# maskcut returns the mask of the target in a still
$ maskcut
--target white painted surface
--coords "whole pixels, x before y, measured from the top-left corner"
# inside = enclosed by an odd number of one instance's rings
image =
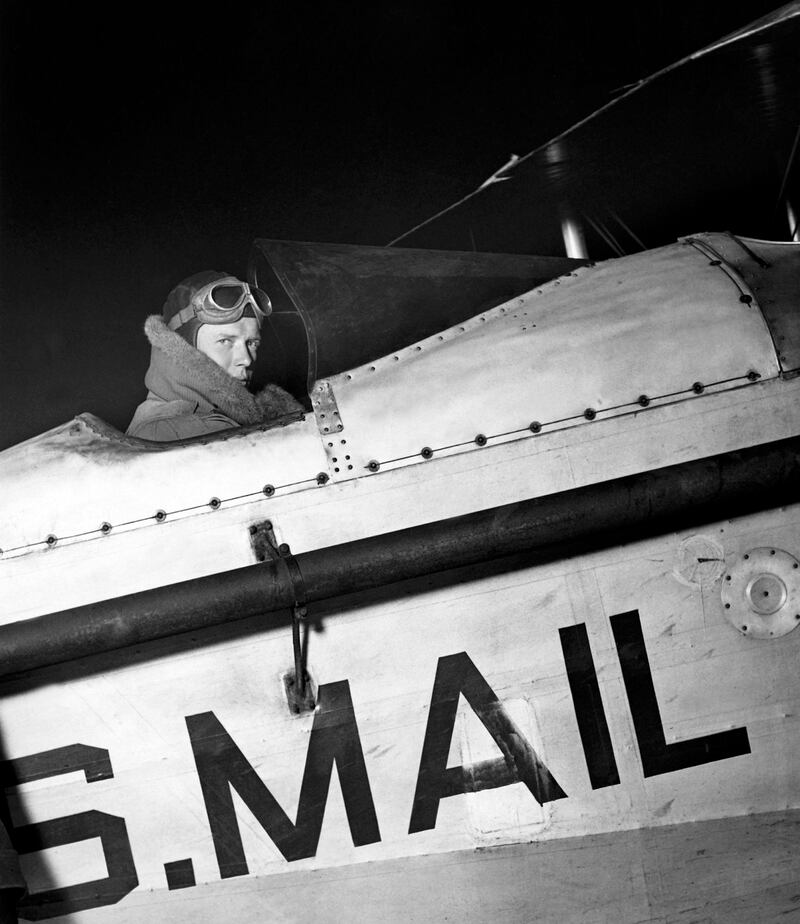
[[[523,874],[542,897],[537,916],[554,922],[585,908],[587,920],[664,920],[710,906],[738,921],[761,892],[768,909],[786,907],[786,856],[769,845],[757,818],[763,815],[786,842],[794,842],[800,797],[800,733],[796,673],[800,631],[768,642],[741,637],[724,617],[720,573],[686,568],[686,550],[696,548],[696,529],[553,564],[498,574],[472,572],[453,586],[431,577],[406,585],[391,599],[374,593],[314,608],[325,630],[310,637],[310,669],[317,683],[349,682],[381,840],[355,848],[335,772],[316,855],[288,863],[245,805],[234,797],[250,874],[221,881],[185,718],[212,710],[290,818],[295,819],[312,718],[289,715],[280,678],[292,665],[291,630],[267,631],[261,619],[37,674],[34,682],[4,683],[0,711],[4,756],[17,758],[77,743],[109,750],[114,778],[87,783],[81,773],[52,777],[19,787],[12,797],[16,825],[97,809],[124,818],[140,885],[119,903],[62,919],[77,922],[212,921],[298,920],[293,901],[304,896],[319,920],[336,920],[343,893],[357,879],[392,882],[379,919],[356,907],[353,920],[431,920],[437,896],[400,902],[402,876],[430,891],[429,867],[455,891],[443,903],[468,919],[531,920],[524,892],[508,900],[488,889],[484,904],[466,904],[459,894],[475,894],[444,869],[469,870],[477,848],[495,850],[501,882]],[[593,406],[609,409],[623,399],[736,375],[737,382],[545,431],[386,466],[376,473],[332,471],[332,455],[311,418],[277,430],[159,452],[138,452],[68,425],[0,455],[6,503],[0,525],[3,622],[7,622],[253,563],[248,527],[268,517],[296,553],[800,434],[800,379],[779,380],[774,351],[755,309],[737,301],[690,249],[668,248],[655,260],[687,279],[685,292],[654,281],[643,256],[619,289],[624,295],[603,325],[589,279],[614,290],[622,260],[580,275],[530,300],[544,309],[534,336],[521,335],[503,312],[409,361],[386,359],[336,392],[353,461],[412,450],[442,439],[483,431],[519,420]],[[407,833],[438,660],[467,653],[568,796],[541,806],[521,783],[442,799],[434,829]],[[746,726],[751,753],[645,778],[609,617],[638,609],[667,743]],[[586,624],[620,778],[620,784],[592,790],[557,630]],[[702,548],[721,548],[729,566],[750,548],[774,546],[800,556],[800,511],[795,507],[702,527]],[[64,882],[63,858],[78,882],[102,875],[94,842],[41,853],[36,883]],[[451,745],[451,766],[500,756],[495,744],[462,698]],[[749,814],[747,888],[731,899],[728,873],[743,855],[726,844],[726,833]],[[198,885],[167,892],[164,862],[192,858]],[[416,401],[429,367],[447,371],[438,403]],[[547,885],[555,868],[570,870],[581,901]],[[704,869],[680,851],[701,842],[718,857]],[[565,350],[590,321],[593,338],[570,363]],[[661,887],[682,863],[692,881],[685,891]],[[271,499],[258,494],[265,482],[281,488]],[[740,377],[754,367],[763,380],[745,384]],[[324,488],[315,483],[320,470],[335,476]],[[60,538],[54,549],[40,543],[51,531]],[[150,518],[159,507],[170,514],[162,525]],[[106,537],[96,531],[104,520],[114,526]],[[224,501],[218,511],[206,505],[212,495]],[[484,357],[491,330],[500,333]],[[522,843],[537,845],[521,859]]]
[[[675,535],[570,561],[426,590],[420,581],[413,595],[386,601],[352,600],[321,612],[324,632],[311,638],[310,669],[317,682],[349,681],[381,835],[380,843],[353,847],[335,772],[316,856],[288,864],[239,800],[239,823],[251,875],[235,879],[240,903],[259,878],[359,863],[368,877],[370,863],[528,840],[547,845],[566,838],[799,808],[800,744],[796,675],[800,631],[770,643],[740,637],[724,619],[719,584],[688,586],[673,575],[685,535]],[[291,664],[290,630],[263,634],[253,619],[243,634],[212,633],[178,653],[153,644],[149,660],[109,670],[109,662],[87,663],[77,678],[55,670],[49,682],[31,691],[4,686],[2,708],[5,753],[17,757],[78,742],[109,749],[115,778],[88,784],[76,773],[27,785],[14,811],[36,821],[96,808],[125,818],[141,886],[128,900],[69,920],[132,921],[151,902],[169,901],[173,921],[196,921],[203,895],[230,894],[233,881],[221,883],[183,717],[212,709],[291,819],[296,813],[311,720],[289,716],[279,677]],[[521,784],[442,799],[435,829],[407,834],[437,659],[465,650],[569,796],[541,807]],[[741,726],[747,727],[752,753],[645,779],[609,622],[610,615],[638,608],[668,743]],[[621,780],[619,785],[591,790],[557,630],[580,621],[587,625]],[[764,543],[800,551],[800,509],[791,510],[706,527],[730,558]],[[463,701],[454,733],[451,764],[500,755]],[[165,895],[164,862],[191,856],[199,885]]]

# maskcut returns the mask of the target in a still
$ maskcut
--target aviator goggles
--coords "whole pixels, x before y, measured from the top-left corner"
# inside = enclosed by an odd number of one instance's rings
[[[171,318],[168,323],[169,329],[176,330],[195,318],[205,324],[223,324],[236,322],[243,316],[248,305],[252,306],[253,314],[260,325],[265,317],[272,312],[271,301],[264,291],[232,277],[225,277],[201,287],[194,295],[189,305]]]

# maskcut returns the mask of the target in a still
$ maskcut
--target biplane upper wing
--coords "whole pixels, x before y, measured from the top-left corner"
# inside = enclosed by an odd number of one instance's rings
[[[800,3],[793,2],[638,82],[594,113],[525,156],[511,160],[471,194],[393,241],[404,246],[519,253],[562,254],[561,223],[566,217],[579,223],[587,237],[592,258],[662,245],[701,226],[723,228],[751,236],[777,239],[789,237],[785,199],[798,198],[798,176],[791,168],[797,154],[800,125]]]

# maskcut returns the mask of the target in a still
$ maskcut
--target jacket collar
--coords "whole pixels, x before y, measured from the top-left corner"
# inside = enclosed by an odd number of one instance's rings
[[[229,375],[213,361],[167,327],[159,315],[150,315],[145,322],[145,333],[152,346],[151,363],[145,378],[145,384],[151,393],[166,401],[187,401],[196,404],[198,413],[210,413],[216,409],[242,426],[261,423],[287,413],[301,410],[301,406],[287,393],[275,385],[268,385],[256,395],[249,392],[246,386]]]

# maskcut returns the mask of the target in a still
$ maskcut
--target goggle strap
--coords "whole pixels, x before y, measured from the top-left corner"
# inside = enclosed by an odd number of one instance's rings
[[[196,317],[194,308],[191,304],[179,312],[170,319],[167,326],[172,330],[176,330],[189,321]]]

